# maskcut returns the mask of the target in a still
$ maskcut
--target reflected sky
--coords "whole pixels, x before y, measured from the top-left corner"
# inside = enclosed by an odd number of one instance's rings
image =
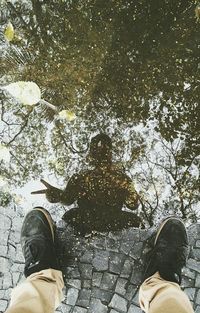
[[[60,187],[64,187],[66,182],[73,173],[89,166],[86,160],[89,139],[100,131],[109,134],[113,140],[114,161],[131,176],[139,193],[144,201],[140,209],[147,224],[155,222],[166,214],[177,214],[183,217],[190,223],[199,220],[199,118],[199,76],[200,53],[199,24],[194,17],[195,6],[188,1],[164,1],[158,5],[151,1],[138,1],[136,5],[131,1],[28,1],[5,1],[1,2],[0,43],[0,81],[1,87],[16,81],[35,81],[42,91],[42,98],[54,105],[59,112],[66,110],[74,113],[77,117],[71,121],[61,118],[42,103],[31,107],[17,101],[1,90],[1,119],[0,134],[2,149],[5,149],[2,158],[0,149],[2,197],[11,192],[12,199],[11,203],[28,207],[40,201],[39,195],[35,200],[28,192],[40,186],[39,181],[41,177]],[[15,34],[12,42],[5,39],[5,29],[10,21],[13,25]],[[15,194],[21,193],[25,200],[16,198]],[[50,205],[50,211],[55,209]]]

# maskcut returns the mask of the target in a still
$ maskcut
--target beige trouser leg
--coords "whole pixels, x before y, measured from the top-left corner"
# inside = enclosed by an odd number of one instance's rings
[[[64,285],[62,276],[62,272],[52,269],[48,269],[35,273],[31,275],[22,283],[13,289],[11,296],[11,301],[9,307],[5,313],[53,313],[63,299],[62,289]]]
[[[141,309],[148,313],[194,313],[190,302],[187,296],[181,289],[179,285],[175,283],[167,281],[161,278],[158,272],[144,281],[140,288],[139,295],[139,300]]]

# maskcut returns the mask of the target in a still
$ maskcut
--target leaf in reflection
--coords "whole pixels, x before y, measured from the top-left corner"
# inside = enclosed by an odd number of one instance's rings
[[[15,33],[14,28],[11,22],[9,22],[6,27],[4,32],[4,36],[7,41],[10,42],[11,42],[14,38]]]
[[[37,84],[33,82],[17,81],[19,82],[12,83],[6,86],[0,87],[2,89],[7,91],[12,96],[22,103],[22,104],[32,106],[40,102],[40,103],[45,105],[46,107],[51,109],[52,110],[57,113],[57,108],[53,105],[47,101],[43,99],[41,99],[41,91]]]
[[[60,118],[65,119],[70,122],[76,119],[76,116],[74,112],[72,111],[67,110],[64,110],[60,111],[58,115],[59,115]]]
[[[200,22],[200,3],[196,6],[195,10],[195,14],[196,20],[198,22]]]
[[[14,197],[13,197],[16,204],[21,204],[24,200],[24,199],[21,195],[17,194],[14,194]]]
[[[11,96],[12,96],[25,105],[33,105],[38,103],[41,99],[41,93],[40,89],[37,85],[37,84],[33,82],[28,82],[21,81],[13,83],[12,83],[6,86],[2,87],[5,90],[9,92]]]

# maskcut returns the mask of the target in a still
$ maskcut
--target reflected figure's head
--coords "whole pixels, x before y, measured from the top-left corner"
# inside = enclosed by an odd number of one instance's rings
[[[96,166],[101,165],[111,165],[112,161],[112,142],[111,138],[107,135],[103,133],[100,133],[92,138],[90,144],[89,152],[88,156],[92,164]]]

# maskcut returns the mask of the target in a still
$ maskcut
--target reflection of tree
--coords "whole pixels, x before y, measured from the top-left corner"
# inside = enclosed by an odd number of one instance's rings
[[[183,218],[186,218],[187,214],[187,210],[191,208],[193,202],[195,203],[196,201],[194,192],[196,188],[193,188],[197,185],[197,180],[193,178],[190,172],[191,167],[194,166],[195,157],[184,167],[180,166],[178,159],[181,154],[179,148],[180,142],[180,138],[178,142],[175,149],[171,143],[170,148],[162,141],[162,146],[167,158],[167,164],[158,163],[158,160],[152,163],[164,169],[171,178],[171,184],[173,187],[174,191],[177,195],[179,200],[180,207],[179,208],[181,212]]]
[[[150,224],[152,225],[155,218],[159,216],[159,214],[178,214],[183,218],[191,218],[192,222],[196,220],[198,215],[197,206],[200,199],[198,192],[199,176],[198,164],[195,158],[188,163],[187,166],[180,166],[178,159],[184,146],[182,140],[178,139],[170,143],[167,142],[162,138],[156,140],[153,146],[150,150],[146,150],[145,155],[140,158],[138,162],[138,169],[136,172],[137,179],[141,189],[142,201],[142,207],[145,216]]]
[[[27,39],[27,43],[24,49],[29,51],[34,57],[34,62],[29,61],[22,73],[18,74],[20,79],[33,80],[45,89],[45,98],[54,103],[66,107],[74,107],[79,94],[79,106],[90,105],[90,109],[97,110],[96,103],[100,103],[101,99],[108,100],[113,112],[127,121],[145,119],[149,117],[151,101],[159,100],[159,107],[156,117],[159,121],[159,129],[167,140],[175,138],[180,131],[188,134],[185,143],[185,155],[189,152],[200,153],[197,144],[198,125],[197,120],[199,87],[198,82],[199,72],[198,68],[199,58],[199,24],[195,23],[194,14],[195,5],[188,1],[180,0],[175,2],[169,1],[156,2],[144,0],[136,3],[129,1],[118,1],[114,2],[102,1],[72,1],[68,2],[58,1],[47,2],[34,0],[24,3],[18,0],[17,5],[7,4],[8,17],[22,30]],[[185,84],[190,87],[185,88]]]
[[[2,99],[1,114],[1,125],[0,134],[1,142],[9,148],[11,159],[9,166],[3,163],[2,168],[3,176],[15,183],[22,185],[27,179],[27,177],[31,178],[34,174],[36,176],[41,173],[43,167],[41,160],[45,155],[48,148],[45,144],[45,138],[46,126],[42,125],[42,124],[34,109],[30,109],[22,106],[16,103],[14,106],[10,103]]]
[[[25,1],[5,2],[1,4],[1,27],[4,28],[9,19],[22,36],[22,41],[4,46],[0,63],[2,70],[2,84],[16,80],[33,80],[43,89],[43,98],[63,109],[73,109],[79,118],[71,125],[63,123],[46,123],[48,116],[43,106],[37,106],[31,111],[20,105],[2,98],[0,136],[4,143],[9,145],[11,156],[10,168],[2,164],[5,176],[14,182],[22,184],[30,178],[38,178],[45,169],[63,177],[69,177],[80,164],[84,165],[85,152],[90,134],[100,131],[106,131],[113,136],[115,141],[114,148],[116,159],[124,161],[125,168],[130,172],[139,155],[144,157],[140,161],[141,173],[137,178],[140,185],[150,186],[154,198],[147,198],[143,204],[147,219],[152,223],[158,211],[165,207],[166,203],[162,203],[158,185],[160,180],[153,173],[158,170],[165,177],[164,185],[174,186],[170,190],[172,197],[183,217],[189,214],[198,200],[197,194],[198,186],[197,181],[190,169],[198,164],[199,146],[198,102],[199,98],[199,24],[195,23],[194,14],[195,4],[185,0],[156,2],[144,0],[137,2],[127,1],[44,1]],[[155,130],[161,134],[163,155],[155,154],[153,160],[148,154],[144,155],[148,142],[147,138],[141,138],[138,132],[128,132],[133,124],[140,122],[148,125],[149,120],[157,121]],[[173,144],[177,138],[181,138],[181,149],[175,150]],[[148,137],[148,131],[144,137]]]

